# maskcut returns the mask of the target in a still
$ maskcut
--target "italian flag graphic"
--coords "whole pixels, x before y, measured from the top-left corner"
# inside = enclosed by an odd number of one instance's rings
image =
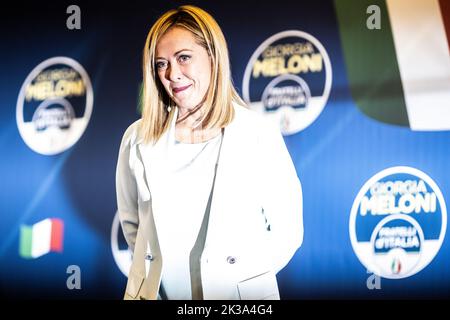
[[[58,252],[62,252],[63,244],[63,221],[59,219],[51,218],[40,221],[32,226],[21,226],[20,235],[20,255],[25,258],[36,258],[48,253],[51,251]]]
[[[393,274],[399,274],[401,271],[401,266],[402,268],[401,261],[399,259],[395,258],[395,260],[394,258],[391,264],[391,269]]]
[[[413,130],[424,131],[450,130],[450,57],[449,50],[450,28],[450,0],[334,0],[339,26],[342,47],[352,96],[360,110],[366,115],[381,122],[408,127]],[[380,29],[369,28],[366,22],[372,17],[376,18],[375,11],[367,8],[372,5],[378,6]]]

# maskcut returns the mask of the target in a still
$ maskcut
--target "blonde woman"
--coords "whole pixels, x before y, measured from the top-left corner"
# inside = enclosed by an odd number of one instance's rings
[[[124,134],[120,147],[116,176],[118,212],[125,237],[133,254],[133,261],[129,273],[124,299],[280,299],[276,275],[290,260],[302,243],[303,235],[301,186],[296,171],[279,130],[254,112],[247,109],[232,85],[227,45],[223,33],[215,20],[205,10],[192,6],[183,6],[165,13],[150,28],[145,45],[143,63],[144,85],[142,118],[131,125]]]

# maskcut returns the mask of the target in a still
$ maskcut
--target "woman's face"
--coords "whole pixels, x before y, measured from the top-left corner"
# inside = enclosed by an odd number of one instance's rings
[[[158,76],[166,91],[179,108],[193,109],[202,102],[209,87],[211,76],[211,65],[210,58],[205,48],[200,45],[196,42],[193,34],[189,31],[183,28],[177,27],[173,27],[166,32],[160,39],[156,46],[156,51],[155,66]]]

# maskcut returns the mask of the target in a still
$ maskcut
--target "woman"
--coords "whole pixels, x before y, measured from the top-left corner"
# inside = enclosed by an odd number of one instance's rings
[[[303,236],[301,187],[293,164],[278,128],[268,123],[260,116],[245,107],[232,85],[227,46],[221,29],[210,15],[198,7],[184,6],[163,14],[149,31],[144,50],[144,89],[142,118],[131,125],[124,134],[120,148],[116,176],[118,211],[125,238],[134,254],[124,299],[280,299],[275,274],[287,264],[301,244]]]

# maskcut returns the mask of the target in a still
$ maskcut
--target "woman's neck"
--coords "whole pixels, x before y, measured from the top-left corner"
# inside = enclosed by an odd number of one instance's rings
[[[201,131],[201,120],[204,115],[204,113],[205,107],[201,104],[192,109],[188,109],[180,107],[178,107],[178,116],[176,122],[177,126],[185,128],[191,128],[192,130],[196,130],[200,129]]]
[[[178,113],[175,129],[175,134],[177,141],[188,143],[199,143],[207,141],[215,137],[220,133],[220,129],[213,128],[206,130],[202,127],[201,121],[203,117],[205,112],[205,108],[201,105],[190,110],[188,109],[179,108]]]

